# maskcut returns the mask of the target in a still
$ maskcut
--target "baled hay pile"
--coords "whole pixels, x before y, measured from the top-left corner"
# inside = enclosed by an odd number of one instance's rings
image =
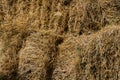
[[[29,36],[26,40],[19,54],[19,77],[17,77],[21,80],[47,80],[51,80],[51,75],[54,67],[53,67],[54,65],[55,57],[57,54],[57,47],[55,47],[59,44],[60,40],[60,37],[50,34],[52,33],[46,32],[36,32],[38,33],[34,33]]]
[[[119,35],[120,31],[119,26],[112,26],[108,28],[102,29],[105,25],[118,24],[120,23],[120,0],[0,0],[0,79],[3,78],[12,79],[19,69],[19,75],[16,79],[20,78],[21,80],[26,79],[32,79],[34,80],[38,79],[45,80],[43,79],[68,80],[72,80],[76,79],[80,80],[85,79],[90,79],[94,80],[99,79],[112,79],[114,76],[114,79],[119,79],[120,74],[119,69],[120,64],[119,55]],[[69,37],[69,39],[65,40],[63,44],[62,44],[57,48],[58,44],[60,44],[62,40],[55,35],[56,33],[65,35]],[[82,35],[81,37],[68,36],[69,34]],[[29,34],[29,30],[31,34],[31,32],[38,31],[30,35],[27,39],[25,39]],[[44,33],[44,30],[53,32],[51,33]],[[22,50],[19,49],[23,43]],[[86,36],[84,34],[90,34],[92,35]],[[58,55],[54,54],[58,52],[60,53]],[[98,32],[94,34],[92,34],[93,32]],[[97,31],[101,29],[103,31]],[[43,32],[38,32],[42,30]]]
[[[26,0],[9,0],[11,1],[5,0],[1,0],[0,3],[0,14],[1,20],[0,18],[1,23],[1,27],[0,28],[2,29],[6,27],[6,29],[9,25],[10,28],[26,28],[27,26],[27,29],[44,30],[53,30],[53,32],[60,33],[61,33],[63,29],[64,31],[64,26],[66,25],[67,15],[67,14],[63,12],[65,12],[64,7],[61,6],[63,5],[61,5],[63,1],[53,0],[55,1],[45,0],[30,0],[32,1]]]
[[[101,80],[114,80],[112,79],[119,80],[120,78],[120,27],[118,26],[109,26],[96,33],[88,36],[84,35],[79,37],[80,36],[76,37],[70,36],[58,47],[60,48],[59,55],[57,58],[56,66],[54,71],[53,74],[53,80]]]
[[[120,26],[111,26],[107,28],[106,28],[101,31],[97,33],[86,37],[84,36],[85,37],[80,37],[81,41],[80,42],[80,46],[79,44],[78,49],[80,57],[80,69],[79,80],[87,79],[88,80],[119,80],[120,78]]]
[[[90,34],[95,31],[97,31],[103,27],[108,24],[116,24],[120,23],[120,17],[119,19],[120,12],[119,7],[120,9],[120,0],[79,0],[38,0],[0,0],[0,29],[7,28],[9,27],[14,29],[15,28],[21,29],[22,28],[26,29],[41,30],[51,30],[56,33],[60,34],[67,33],[71,33],[80,34],[80,35],[84,33]]]

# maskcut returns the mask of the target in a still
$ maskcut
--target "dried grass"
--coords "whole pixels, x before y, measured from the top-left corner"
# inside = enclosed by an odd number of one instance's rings
[[[98,79],[105,80],[103,79],[108,80],[113,80],[111,79],[119,80],[120,76],[119,77],[120,73],[120,67],[119,69],[120,63],[120,53],[119,55],[120,51],[120,26],[110,26],[97,33],[89,36],[87,37],[80,37],[81,39],[84,38],[87,40],[82,40],[80,43],[79,47],[77,48],[79,48],[80,60],[80,72],[79,79],[81,80],[81,79],[98,80]]]
[[[51,76],[52,72],[51,74],[53,67],[53,63],[55,59],[55,57],[57,54],[57,50],[56,45],[58,44],[57,39],[59,39],[59,37],[54,35],[50,35],[52,34],[48,32],[45,32],[41,31],[44,33],[39,32],[31,34],[26,40],[26,41],[22,47],[22,48],[19,54],[20,54],[19,57],[20,61],[19,59],[19,79],[21,80],[25,79],[23,80],[47,80],[45,79],[50,80],[51,78]]]
[[[1,42],[0,47],[1,45],[0,50],[0,79],[3,80],[10,80],[10,79],[14,80],[15,79],[17,75],[18,61],[18,54],[17,54],[19,50],[21,47],[22,42],[21,35],[17,33],[8,32],[4,33],[1,37],[0,44]]]
[[[75,57],[78,57],[77,55],[79,55],[79,59],[77,63],[75,63],[79,65],[78,66],[77,71],[75,70],[76,68],[72,71],[76,71],[77,75],[77,78],[72,77],[71,79],[74,78],[73,80],[85,80],[83,79],[92,80],[100,80],[98,79],[107,80],[113,80],[111,79],[119,80],[120,76],[119,77],[120,73],[120,53],[119,55],[120,51],[120,27],[118,26],[109,26],[105,28],[104,28],[100,31],[94,34],[88,35],[89,36],[84,35],[76,37],[72,36],[70,37],[69,35],[68,39],[66,39],[65,43],[63,43],[64,45],[65,46],[60,49],[65,49],[63,54],[62,57],[61,61],[60,63],[59,61],[58,65],[61,65],[61,63],[63,63],[62,65],[60,68],[57,68],[58,72],[57,73],[61,72],[61,73],[56,76],[58,79],[63,80],[63,77],[67,77],[65,80],[68,80],[67,78],[70,78],[70,77],[65,76],[68,75],[70,76],[71,75],[75,73],[73,72],[70,74],[67,73],[71,70],[67,70],[67,68],[70,69],[73,68],[71,63],[72,61],[73,62]],[[75,54],[74,58],[71,58],[72,54],[70,55],[68,54],[73,53]],[[64,70],[67,72],[63,73],[65,72],[62,73],[62,69],[64,72]],[[68,66],[66,67],[62,67],[65,66],[67,64]],[[67,59],[62,61],[64,58]],[[69,48],[69,51],[66,50],[68,50]],[[69,61],[71,62],[67,62],[68,61]],[[66,48],[67,46],[67,49]],[[69,55],[66,55],[67,54]],[[74,65],[75,67],[75,64]]]
[[[67,33],[78,34],[80,35],[84,33],[89,34],[90,34],[99,30],[106,25],[115,24],[119,24],[120,19],[119,18],[120,11],[119,8],[120,7],[119,5],[120,1],[118,0],[82,0],[84,1],[76,0],[60,0],[62,1],[56,0],[51,1],[45,0],[22,0],[9,0],[11,1],[5,0],[1,0],[0,3],[0,21],[1,25],[0,29],[5,29],[10,28],[15,29],[16,27],[19,31],[19,29],[28,30],[28,29],[35,30],[52,30],[54,33],[61,34]]]
[[[26,79],[31,79],[35,80],[39,79],[44,80],[44,79],[51,80],[49,79],[62,80],[73,80],[90,79],[94,80],[98,79],[114,79],[119,79],[120,72],[118,71],[120,62],[119,57],[119,36],[120,31],[119,26],[111,26],[120,24],[120,0],[0,0],[0,79],[4,77],[6,79],[12,79],[13,75],[17,73],[19,66],[19,76],[15,76],[21,80]],[[66,39],[61,45],[62,40],[61,35]],[[106,28],[105,29],[106,25],[111,25]],[[54,53],[59,53],[58,55]],[[22,45],[22,50],[21,48]]]
[[[120,71],[120,67],[119,69],[120,63],[120,27],[118,26],[109,26],[94,34],[88,35],[89,36],[84,35],[75,37],[74,36],[70,36],[66,39],[62,45],[60,45],[60,52],[57,61],[57,65],[54,72],[53,78],[56,80],[85,80],[83,79],[92,80],[100,80],[98,79],[105,80],[113,80],[111,79],[119,80],[120,76],[119,77]]]
[[[59,56],[58,54],[57,59],[55,65],[55,69],[53,73],[53,77],[52,75],[53,80],[77,80],[77,76],[78,72],[77,69],[78,71],[78,66],[77,68],[79,61],[79,55],[76,51],[75,48],[77,47],[73,45],[76,44],[76,41],[73,41],[69,39],[69,41],[65,40],[67,41],[63,41],[65,42],[63,43],[59,46]]]

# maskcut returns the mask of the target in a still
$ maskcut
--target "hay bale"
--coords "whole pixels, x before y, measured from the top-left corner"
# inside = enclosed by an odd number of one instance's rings
[[[4,20],[3,20],[2,24],[3,28],[5,28],[9,26],[11,28],[20,28],[18,29],[24,28],[28,28],[26,29],[30,28],[38,30],[40,23],[40,17],[41,13],[40,15],[41,11],[40,12],[41,8],[41,0],[34,0],[30,1],[26,0],[22,1],[24,0],[8,0],[10,1],[6,0],[1,0],[0,3],[0,8],[1,6],[0,11],[0,15],[1,13],[5,15],[2,16]]]
[[[56,41],[58,38],[59,37],[55,36],[48,32],[45,32],[41,31],[43,32],[39,32],[31,34],[26,40],[19,54],[19,72],[18,70],[19,75],[19,79],[21,80],[25,79],[23,80],[47,80],[45,79],[50,80],[51,78],[52,73],[54,58],[55,60],[56,50],[57,50],[56,47],[57,44]]]
[[[120,53],[119,55],[120,51],[120,27],[118,26],[110,26],[97,33],[89,36],[81,36],[80,39],[81,39],[78,47],[79,49],[80,60],[80,64],[78,65],[80,65],[79,70],[80,68],[79,78],[77,79],[81,80],[85,79],[92,80],[100,80],[98,79],[105,80],[114,80],[112,79],[119,80],[120,78],[120,67],[119,69],[120,63]]]
[[[120,12],[119,7],[120,1],[118,0],[77,0],[57,0],[53,1],[43,0],[34,0],[30,1],[26,0],[9,0],[11,1],[5,0],[1,0],[0,3],[0,18],[1,16],[0,23],[2,20],[2,24],[5,29],[5,25],[9,26],[11,28],[16,28],[16,27],[20,29],[23,28],[27,28],[38,30],[53,30],[53,32],[59,34],[68,33],[80,35],[84,33],[88,34],[99,30],[106,25],[115,24],[116,24],[120,23],[120,19],[119,16]]]
[[[1,44],[0,45],[1,46],[0,49],[0,79],[3,80],[10,80],[10,79],[14,80],[15,79],[17,75],[18,61],[18,54],[17,54],[19,50],[22,43],[21,39],[21,35],[15,32],[9,31],[11,32],[3,32],[5,33],[1,36],[0,41]]]
[[[120,27],[118,26],[109,26],[94,34],[88,35],[89,36],[84,35],[75,37],[73,36],[68,36],[68,37],[59,47],[59,54],[57,58],[55,69],[53,73],[53,80],[85,80],[83,79],[92,80],[100,80],[98,79],[105,80],[114,80],[112,79],[118,80],[120,77],[120,67],[119,69],[120,63],[120,39]]]
[[[59,47],[59,56],[58,54],[57,59],[55,63],[55,69],[53,73],[52,79],[55,80],[77,80],[77,74],[79,73],[78,70],[79,58],[79,54],[75,51],[78,51],[76,49],[76,45],[73,44],[76,44],[77,41],[73,38],[71,36],[70,38],[64,41]]]

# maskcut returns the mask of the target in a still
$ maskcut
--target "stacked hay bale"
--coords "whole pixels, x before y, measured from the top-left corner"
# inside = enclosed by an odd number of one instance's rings
[[[53,80],[85,80],[83,79],[92,80],[100,80],[98,79],[104,80],[108,80],[112,79],[119,80],[120,76],[120,53],[120,34],[120,27],[118,26],[109,26],[94,34],[86,36],[86,35],[79,36],[77,37],[69,36],[59,47],[59,55],[57,58],[57,60],[54,72],[53,73]]]
[[[88,34],[92,34],[91,33],[99,30],[107,24],[116,24],[120,23],[119,15],[120,15],[119,5],[120,1],[118,0],[81,0],[55,0],[51,1],[45,0],[30,0],[32,1],[26,0],[9,0],[11,1],[5,0],[1,0],[0,3],[1,3],[0,6],[1,7],[0,12],[0,17],[2,14],[2,16],[0,20],[4,21],[2,23],[3,26],[8,25],[12,28],[12,27],[16,27],[16,26],[20,28],[25,28],[23,27],[31,28],[36,30],[40,29],[45,30],[53,30],[54,33],[60,34],[67,33],[80,35],[84,33]]]
[[[17,72],[18,62],[19,62],[19,74],[18,78],[23,79],[53,79],[57,80],[64,79],[62,80],[79,79],[77,80],[86,79],[112,79],[114,76],[114,79],[119,79],[119,62],[120,64],[119,55],[119,32],[119,26],[102,29],[105,25],[118,24],[120,23],[120,0],[52,0],[0,0],[0,32],[0,40],[0,46],[1,44],[0,51],[0,76],[5,77],[3,76],[7,76],[6,79],[12,79],[12,76]],[[61,41],[60,42],[58,38],[55,34],[66,35],[69,39],[65,40],[63,44],[62,44],[57,48],[58,45]],[[38,31],[34,33],[29,36],[22,47],[22,49],[18,58],[18,52],[21,46],[25,39],[23,38],[28,37],[24,33]],[[71,34],[77,36],[82,35],[78,37],[68,36]],[[57,49],[59,50],[59,54],[60,55],[56,56]],[[91,33],[101,30],[99,29],[103,30],[99,32],[94,34]],[[90,36],[83,35],[81,34],[89,34]],[[45,32],[44,31],[50,31],[53,33]],[[43,32],[39,32],[39,30],[43,30]],[[8,32],[3,32],[8,30]],[[54,67],[56,69],[53,71]],[[55,62],[55,65],[52,64]],[[81,71],[76,71],[79,70]]]
[[[86,37],[82,37],[81,35],[80,39],[81,37],[80,45],[78,46],[79,50],[80,60],[80,68],[79,66],[80,71],[79,76],[79,80],[87,79],[90,80],[100,80],[98,79],[105,80],[114,80],[112,79],[119,80],[120,78],[120,53],[119,55],[120,51],[120,30],[119,26],[114,26],[110,27],[107,28],[103,29],[101,29],[103,30],[97,33]],[[81,39],[85,38],[84,39],[84,40]]]
[[[46,80],[51,80],[51,78],[53,67],[53,62],[54,64],[55,57],[57,54],[56,50],[57,52],[56,44],[57,46],[59,42],[57,42],[58,37],[54,35],[53,35],[49,32],[39,32],[35,33],[32,33],[26,40],[19,54],[19,77],[17,77],[21,80],[44,80],[48,79]]]

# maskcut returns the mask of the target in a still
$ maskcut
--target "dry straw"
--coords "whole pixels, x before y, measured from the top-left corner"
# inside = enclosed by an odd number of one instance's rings
[[[60,38],[54,35],[50,35],[52,34],[48,32],[43,32],[43,30],[41,34],[41,32],[34,33],[29,36],[26,40],[20,51],[19,56],[19,79],[21,80],[25,79],[26,80],[47,80],[45,79],[49,80],[51,79],[52,69],[54,68],[53,66],[54,60],[55,62],[55,57],[57,54],[57,49],[56,47],[59,43],[59,39],[58,41],[56,40]]]
[[[55,80],[82,80],[87,79],[92,80],[103,79],[101,80],[108,79],[114,79],[118,80],[120,77],[119,75],[120,71],[120,67],[119,69],[120,63],[120,27],[118,26],[109,26],[94,34],[88,35],[89,36],[84,35],[76,37],[70,36],[60,45],[60,49],[58,58],[57,59],[56,67],[54,71],[53,78]]]
[[[2,80],[6,79],[5,80],[9,79],[13,79],[14,80],[15,79],[17,75],[18,61],[18,54],[17,54],[19,50],[21,47],[20,47],[22,43],[21,35],[15,32],[14,32],[8,31],[10,32],[5,32],[1,37],[0,43],[1,43],[0,47],[1,45],[0,52],[0,79]]]
[[[79,49],[80,59],[80,72],[79,79],[86,79],[93,80],[102,79],[100,80],[108,79],[108,80],[112,79],[119,80],[120,76],[119,77],[120,71],[120,67],[119,69],[120,63],[120,53],[119,55],[120,51],[120,26],[109,26],[109,27],[102,29],[103,30],[99,32],[84,38],[87,40],[82,40],[80,43]],[[85,37],[80,37],[81,39]]]
[[[57,59],[55,65],[55,69],[53,73],[53,77],[52,75],[53,80],[76,80],[77,78],[78,70],[78,66],[77,68],[79,61],[79,56],[75,49],[76,48],[75,43],[76,45],[76,41],[73,41],[73,39],[71,36],[69,39],[64,41],[59,47],[59,56],[58,54]]]
[[[106,25],[115,24],[119,24],[120,22],[120,17],[119,19],[120,11],[119,9],[120,5],[119,6],[120,1],[118,0],[81,0],[83,1],[79,0],[52,0],[54,1],[44,0],[21,0],[0,0],[0,21],[1,29],[6,28],[10,27],[8,28],[17,28],[21,29],[24,28],[38,30],[53,30],[54,33],[61,34],[67,33],[78,34],[80,35],[84,33],[89,34],[90,34],[99,30]]]
[[[119,74],[120,74],[119,70],[120,62],[119,58],[120,48],[119,36],[120,32],[119,26],[112,26],[120,23],[120,0],[0,0],[0,79],[5,77],[5,80],[9,79],[13,80],[12,77],[17,74],[17,70],[19,74],[16,79],[20,78],[21,80],[26,79],[30,79],[35,80],[39,79],[44,80],[44,79],[51,80],[49,79],[62,80],[74,80],[79,79],[77,80],[89,79],[93,80],[100,79],[102,80],[107,79],[116,79],[116,80],[120,78]],[[61,44],[62,40],[61,36],[69,37]],[[112,25],[105,28],[101,29],[107,25]]]

